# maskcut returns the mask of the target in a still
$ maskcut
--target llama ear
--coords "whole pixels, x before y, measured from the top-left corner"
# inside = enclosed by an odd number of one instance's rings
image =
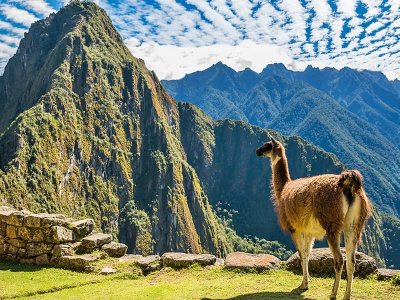
[[[276,144],[276,140],[271,136],[269,132],[267,132],[267,134],[269,138],[273,144]]]

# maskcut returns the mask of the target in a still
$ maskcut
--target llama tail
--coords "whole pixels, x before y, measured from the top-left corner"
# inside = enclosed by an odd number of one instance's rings
[[[364,190],[363,185],[363,178],[360,172],[356,170],[346,170],[340,174],[339,183],[339,187],[341,187],[344,194],[349,205],[348,213],[350,218],[353,214],[350,212],[358,211],[357,216],[356,229],[356,233],[358,238],[358,242],[361,243],[361,234],[364,229],[371,212],[371,205],[369,200]],[[358,204],[352,206],[352,205],[356,200]],[[358,209],[355,207],[359,207]]]
[[[339,187],[341,187],[350,207],[353,203],[356,195],[357,193],[358,195],[363,188],[363,178],[360,172],[356,170],[346,170],[340,174],[339,183]]]

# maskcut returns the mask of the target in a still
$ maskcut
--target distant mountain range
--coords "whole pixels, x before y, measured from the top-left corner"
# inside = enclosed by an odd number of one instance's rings
[[[206,70],[189,74],[180,80],[162,81],[167,91],[179,101],[188,101],[194,103],[215,119],[222,119],[226,118],[242,120],[261,127],[271,128],[287,135],[298,135],[328,151],[334,153],[347,167],[360,169],[365,176],[366,188],[377,207],[398,217],[400,210],[400,98],[398,81],[389,81],[381,72],[359,71],[348,68],[338,70],[331,68],[320,69],[309,67],[302,72],[290,71],[282,64],[268,65],[260,74],[248,69],[238,72],[219,62]]]

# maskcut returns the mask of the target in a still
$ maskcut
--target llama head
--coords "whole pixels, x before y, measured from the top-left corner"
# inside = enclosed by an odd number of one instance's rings
[[[263,146],[259,147],[256,151],[256,155],[259,156],[264,156],[272,158],[280,157],[284,157],[284,152],[285,150],[283,146],[280,142],[275,140],[270,134],[268,134],[270,141],[265,143]]]

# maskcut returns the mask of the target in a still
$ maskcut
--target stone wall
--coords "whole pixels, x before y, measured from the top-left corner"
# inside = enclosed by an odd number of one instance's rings
[[[107,234],[97,233],[92,233],[94,226],[94,220],[88,219],[75,221],[60,214],[34,214],[25,210],[20,211],[6,206],[0,206],[0,260],[41,265],[49,265],[66,267],[70,267],[70,261],[80,260],[74,255],[77,253],[89,253],[97,249],[103,248],[104,251],[111,254],[125,254],[127,247],[122,244],[111,242],[112,236]]]

